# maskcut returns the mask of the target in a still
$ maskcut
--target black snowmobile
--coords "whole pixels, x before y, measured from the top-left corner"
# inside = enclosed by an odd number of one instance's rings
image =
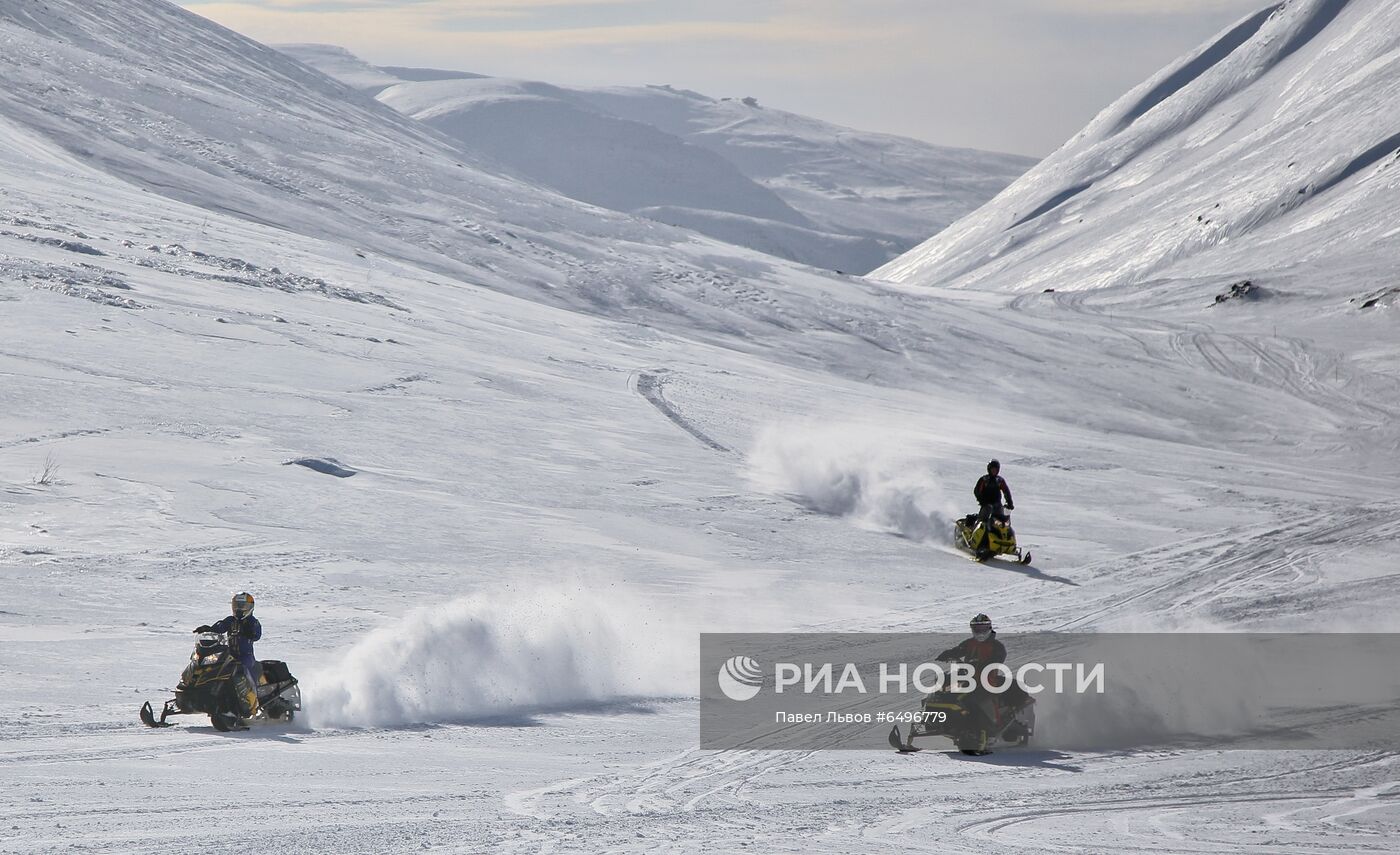
[[[1029,564],[1032,556],[1029,550],[1023,552],[1017,543],[1015,531],[1011,526],[1008,518],[1004,521],[995,519],[990,527],[990,540],[983,544],[984,550],[979,552],[978,542],[981,538],[978,514],[970,514],[954,521],[954,545],[969,552],[979,561],[998,555],[1012,556],[1018,563]]]
[[[172,726],[166,719],[172,715],[207,714],[214,728],[222,732],[244,729],[253,721],[271,721],[290,722],[301,708],[299,684],[282,661],[264,660],[260,662],[261,675],[256,686],[250,686],[247,673],[239,659],[233,653],[233,638],[214,632],[200,633],[189,662],[183,672],[173,699],[167,700],[158,720],[149,701],[140,710],[141,721],[152,728]]]
[[[907,739],[902,739],[898,725],[894,726],[889,735],[889,745],[902,753],[909,753],[921,750],[913,745],[914,739],[925,737],[946,737],[964,754],[978,756],[989,754],[995,747],[1028,745],[1034,732],[1035,723],[1034,698],[1015,682],[1006,691],[998,695],[982,692],[956,692],[946,688],[925,697],[911,725]]]

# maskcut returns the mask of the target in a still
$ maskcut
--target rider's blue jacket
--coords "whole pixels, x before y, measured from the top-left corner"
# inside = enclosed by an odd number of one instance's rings
[[[233,634],[235,647],[233,652],[240,660],[249,661],[254,659],[254,648],[253,643],[261,638],[261,626],[258,620],[252,615],[248,615],[240,621],[236,616],[231,615],[210,626],[214,632]]]

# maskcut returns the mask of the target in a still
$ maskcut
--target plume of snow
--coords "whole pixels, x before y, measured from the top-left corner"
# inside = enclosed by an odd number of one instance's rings
[[[814,511],[847,518],[864,527],[894,533],[918,541],[948,542],[951,538],[951,521],[956,513],[935,480],[929,466],[921,464],[908,450],[910,439],[860,426],[826,426],[783,424],[762,428],[748,459],[748,478],[758,489],[787,496]]]
[[[420,609],[369,633],[329,667],[304,680],[305,702],[313,727],[364,727],[478,720],[572,708],[632,698],[694,695],[695,637],[661,615],[653,604],[640,603],[620,594],[558,589],[483,593]]]

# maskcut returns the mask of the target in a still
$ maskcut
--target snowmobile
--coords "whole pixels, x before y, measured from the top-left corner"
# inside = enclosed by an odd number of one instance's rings
[[[1017,543],[1015,532],[1009,521],[1009,517],[1005,520],[993,520],[986,552],[979,552],[978,542],[981,538],[978,515],[970,514],[954,521],[954,542],[957,547],[969,552],[979,561],[998,555],[1012,555],[1020,564],[1029,564],[1032,557],[1029,550],[1023,552]]]
[[[945,688],[926,696],[910,727],[907,739],[902,738],[898,724],[893,726],[888,739],[891,746],[901,753],[910,753],[922,750],[913,745],[914,738],[947,737],[963,754],[974,756],[990,754],[993,748],[1005,746],[1027,746],[1035,729],[1035,699],[1019,685],[1014,683],[1002,694],[955,691]]]
[[[301,708],[300,688],[284,662],[272,660],[260,661],[261,674],[256,686],[250,686],[247,672],[242,663],[233,653],[234,638],[218,633],[206,632],[199,635],[189,662],[184,669],[173,699],[166,700],[158,720],[148,700],[140,709],[140,720],[149,727],[172,727],[167,718],[172,715],[207,714],[214,728],[221,732],[246,729],[251,721],[273,721],[290,722]]]

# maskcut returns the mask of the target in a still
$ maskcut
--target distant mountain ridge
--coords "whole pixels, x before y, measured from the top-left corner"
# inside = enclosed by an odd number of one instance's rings
[[[748,98],[715,98],[665,85],[587,89],[445,71],[371,66],[343,49],[322,45],[291,45],[280,48],[298,59],[435,128],[516,173],[582,201],[667,222],[788,259],[845,272],[866,272],[987,200],[1035,162],[1030,158],[935,146],[905,138],[861,132],[763,106]]]

